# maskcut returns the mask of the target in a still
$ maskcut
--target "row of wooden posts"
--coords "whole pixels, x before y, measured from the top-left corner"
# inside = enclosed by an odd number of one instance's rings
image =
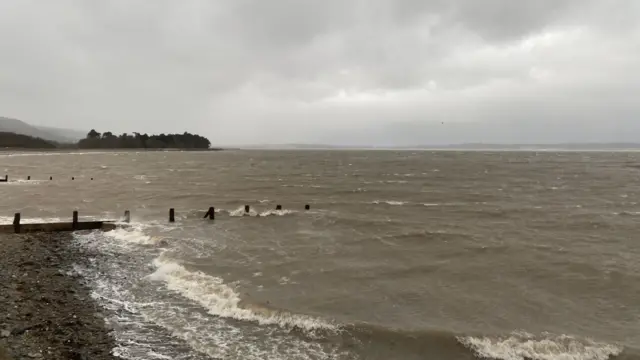
[[[14,217],[13,224],[9,225],[0,225],[0,233],[14,233],[37,232],[55,232],[66,231],[89,230],[96,230],[100,229],[106,231],[116,229],[115,221],[90,221],[80,222],[78,211],[73,211],[72,222],[44,223],[31,223],[21,224],[21,213],[15,213]],[[203,217],[211,220],[215,219],[215,207],[210,207]],[[175,222],[175,208],[169,208],[169,222]],[[127,209],[124,213],[123,222],[130,223],[131,219],[131,213]],[[251,210],[250,205],[244,205],[244,213],[249,214]],[[275,211],[283,210],[281,205],[276,205]],[[306,204],[304,210],[310,210],[310,205]]]
[[[0,178],[0,182],[8,182],[9,178],[8,175],[5,175],[4,179]],[[25,180],[31,180],[31,176],[27,176],[27,179]],[[50,175],[49,180],[53,180],[53,177],[51,176]],[[71,180],[75,180],[75,177],[71,177]],[[91,176],[90,180],[94,180],[93,176],[92,178]]]
[[[205,213],[204,217],[212,220],[215,219],[215,207],[209,207],[208,211]],[[169,222],[175,222],[175,209],[170,207],[169,212]],[[251,209],[249,205],[244,205],[244,214],[250,214]],[[276,205],[275,211],[282,211],[282,205]],[[128,211],[125,214],[125,221],[129,221],[130,219]],[[308,211],[310,209],[310,205],[306,204],[304,208]]]

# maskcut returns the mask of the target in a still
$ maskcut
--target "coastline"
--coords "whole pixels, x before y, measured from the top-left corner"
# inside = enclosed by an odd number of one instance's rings
[[[15,235],[0,235],[0,310],[0,360],[35,359],[82,359],[113,360],[118,359],[111,353],[116,343],[106,325],[104,312],[92,298],[89,289],[81,283],[80,278],[68,271],[81,255],[71,247],[71,234],[43,234]]]
[[[64,153],[87,152],[164,152],[179,152],[183,151],[196,152],[203,152],[218,151],[231,150],[224,148],[217,148],[201,149],[187,148],[183,149],[175,148],[159,148],[155,149],[149,148],[116,148],[94,149],[66,148],[12,148],[0,147],[0,153],[5,152],[30,152],[39,153],[43,152],[50,153]]]

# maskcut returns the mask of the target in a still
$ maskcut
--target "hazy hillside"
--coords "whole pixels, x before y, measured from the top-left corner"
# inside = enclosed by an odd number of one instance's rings
[[[78,131],[73,130],[59,129],[47,127],[38,127],[28,124],[23,121],[4,117],[0,117],[0,131],[26,135],[46,140],[65,143],[74,142],[84,137],[84,134],[80,135]]]
[[[60,137],[62,139],[67,139],[66,142],[72,142],[74,143],[80,140],[85,138],[88,132],[89,131],[82,131],[71,129],[40,126],[35,127],[50,134]]]

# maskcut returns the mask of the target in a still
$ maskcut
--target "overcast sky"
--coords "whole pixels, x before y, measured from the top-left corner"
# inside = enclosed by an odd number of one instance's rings
[[[21,119],[33,124],[117,132],[197,132],[210,138],[214,144],[283,143],[379,144],[384,145],[474,142],[528,143],[575,141],[640,141],[640,0],[205,0],[1,0],[0,5],[0,115]]]

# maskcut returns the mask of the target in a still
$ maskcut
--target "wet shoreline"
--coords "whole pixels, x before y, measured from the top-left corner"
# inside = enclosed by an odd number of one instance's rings
[[[91,297],[90,290],[82,284],[81,279],[70,271],[73,263],[82,255],[71,247],[71,234],[11,235],[0,236],[0,342],[0,360],[32,359],[88,359],[105,360],[117,359],[111,353],[116,343],[105,323],[103,311]]]

